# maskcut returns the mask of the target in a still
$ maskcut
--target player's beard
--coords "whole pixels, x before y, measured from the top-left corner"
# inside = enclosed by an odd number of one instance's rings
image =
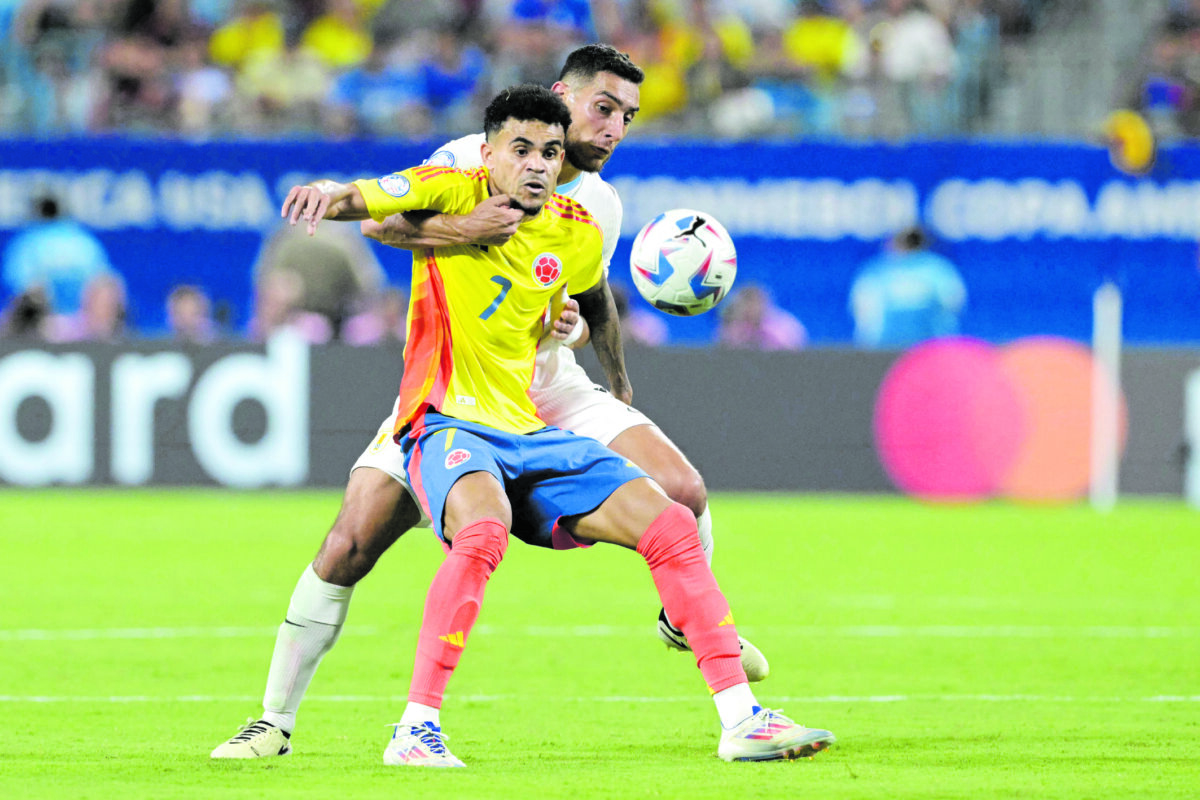
[[[541,211],[544,204],[537,204],[530,206],[528,206],[519,202],[511,198],[510,203],[511,206],[520,210],[528,217],[534,216]]]
[[[588,152],[589,145],[585,142],[572,141],[568,139],[564,147],[566,159],[575,168],[585,172],[598,173],[602,170],[608,158],[596,157]]]

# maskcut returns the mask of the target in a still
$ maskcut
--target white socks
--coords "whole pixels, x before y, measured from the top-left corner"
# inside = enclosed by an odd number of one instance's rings
[[[263,702],[264,710],[263,719],[290,734],[294,729],[297,710],[323,656],[336,642],[347,614],[353,587],[344,587],[326,582],[319,578],[310,563],[300,578],[293,593],[284,623],[280,625],[272,658]]]
[[[713,696],[723,729],[730,729],[754,714],[760,707],[748,683],[740,683],[716,693]]]
[[[420,703],[409,701],[406,706],[400,721],[400,725],[413,726],[419,726],[426,722],[431,722],[440,729],[440,709]]]

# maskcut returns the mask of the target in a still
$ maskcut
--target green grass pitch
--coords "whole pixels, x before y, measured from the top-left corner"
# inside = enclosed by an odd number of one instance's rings
[[[1082,507],[929,506],[897,498],[719,495],[712,499],[717,541],[714,566],[743,633],[765,651],[773,674],[755,689],[762,702],[839,735],[839,745],[809,761],[727,765],[715,757],[718,729],[714,710],[690,656],[666,650],[653,634],[658,602],[642,559],[613,547],[554,554],[514,543],[488,589],[486,604],[442,712],[451,747],[469,767],[445,772],[383,767],[380,753],[403,705],[424,594],[441,554],[428,531],[408,534],[358,588],[344,635],[315,677],[287,758],[247,763],[212,762],[207,754],[249,716],[257,716],[273,638],[295,581],[339,507],[337,493],[232,493],[213,491],[0,491],[0,798],[725,798],[1195,798],[1200,785],[1200,513],[1169,501],[1129,501],[1107,516]]]

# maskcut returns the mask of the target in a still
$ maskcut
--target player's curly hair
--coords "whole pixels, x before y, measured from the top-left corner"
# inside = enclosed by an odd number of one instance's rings
[[[611,45],[595,43],[580,47],[569,54],[560,73],[559,80],[566,82],[590,82],[599,72],[608,72],[633,83],[639,85],[644,81],[644,71],[634,63],[628,54],[621,52]]]
[[[528,83],[506,88],[499,93],[486,108],[484,118],[484,132],[489,139],[504,125],[506,120],[511,119],[522,121],[537,121],[553,125],[560,125],[565,133],[571,122],[570,112],[560,97],[550,90],[540,85]]]

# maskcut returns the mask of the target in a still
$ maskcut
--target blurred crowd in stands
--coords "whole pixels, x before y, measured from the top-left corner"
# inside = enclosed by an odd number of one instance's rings
[[[1171,0],[1167,17],[1152,37],[1144,56],[1141,80],[1135,87],[1139,95],[1127,104],[1133,108],[1140,108],[1154,133],[1161,141],[1200,135],[1200,0]]]
[[[196,137],[355,136],[446,138],[476,129],[482,101],[504,86],[520,81],[553,82],[564,54],[585,41],[607,41],[628,52],[647,71],[638,126],[679,135],[738,137],[813,135],[876,136],[944,135],[972,131],[983,117],[1003,63],[1002,51],[1031,31],[1046,0],[78,0],[0,0],[0,136],[59,136],[109,132]]]

